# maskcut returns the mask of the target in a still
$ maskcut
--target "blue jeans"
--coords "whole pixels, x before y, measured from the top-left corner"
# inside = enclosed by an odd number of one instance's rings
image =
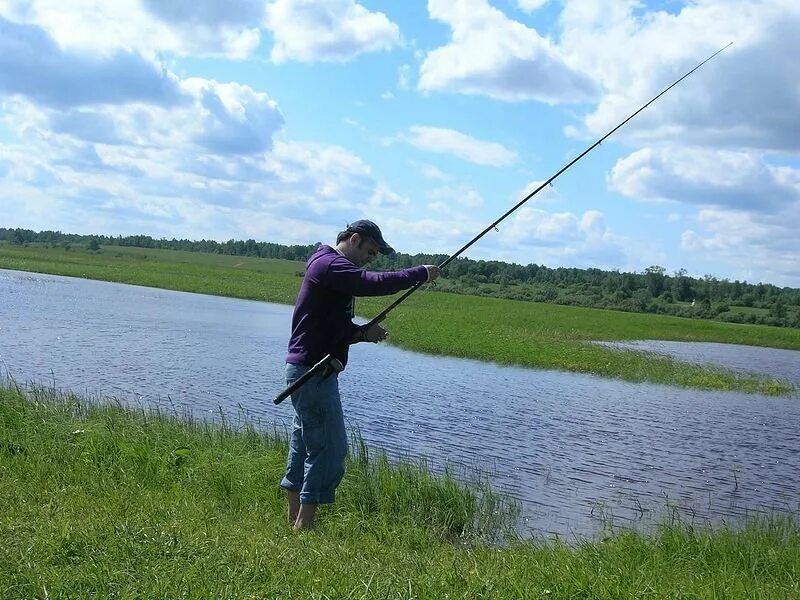
[[[291,396],[295,412],[290,440],[286,472],[280,484],[284,489],[299,492],[301,504],[329,504],[334,502],[336,488],[342,480],[348,445],[338,385],[338,374],[333,374],[323,380],[320,375],[315,375]],[[291,384],[311,367],[286,364],[286,385]]]

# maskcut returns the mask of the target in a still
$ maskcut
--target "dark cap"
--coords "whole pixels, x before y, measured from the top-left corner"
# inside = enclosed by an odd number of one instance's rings
[[[393,254],[394,252],[393,248],[386,243],[378,226],[373,222],[369,220],[357,220],[347,226],[346,231],[360,234],[371,238],[379,247],[379,251],[383,254]]]

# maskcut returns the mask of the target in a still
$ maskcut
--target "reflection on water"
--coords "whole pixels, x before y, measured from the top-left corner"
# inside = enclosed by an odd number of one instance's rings
[[[428,456],[437,468],[448,462],[482,469],[494,487],[524,502],[522,528],[567,536],[595,535],[604,516],[618,525],[646,526],[676,504],[682,514],[701,522],[725,520],[766,510],[797,511],[800,506],[800,461],[796,441],[800,410],[798,399],[687,390],[647,384],[633,384],[577,374],[506,367],[472,361],[420,355],[383,345],[359,344],[352,349],[350,364],[340,378],[346,414],[370,445],[394,455]],[[18,381],[56,382],[57,387],[174,408],[212,417],[220,410],[234,416],[241,411],[263,423],[291,421],[290,403],[275,407],[270,398],[283,387],[283,363],[292,307],[92,281],[0,270],[0,361]]]

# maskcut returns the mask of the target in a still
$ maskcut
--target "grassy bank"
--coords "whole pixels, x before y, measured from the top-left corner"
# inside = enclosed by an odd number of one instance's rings
[[[614,350],[588,343],[592,341],[651,339],[686,341],[707,341],[800,349],[800,330],[750,325],[740,325],[648,314],[641,314],[420,291],[390,314],[387,321],[392,343],[412,350],[526,366],[583,372],[632,381],[644,381],[700,388],[778,394],[791,393],[793,386],[776,380],[742,376],[720,369],[700,367],[645,353]],[[304,264],[287,261],[136,248],[106,248],[95,254],[82,249],[1,246],[0,268],[42,272],[281,303],[294,302]],[[358,313],[369,318],[388,304],[387,298],[358,299]]]
[[[0,586],[0,598],[588,598],[786,598],[800,595],[800,526],[790,519],[753,520],[741,530],[700,531],[681,525],[665,526],[653,537],[630,533],[572,545],[513,540],[501,545],[484,543],[487,537],[499,536],[512,514],[503,504],[484,500],[449,479],[430,476],[423,466],[391,466],[384,460],[367,460],[364,451],[351,458],[335,507],[320,514],[320,531],[300,535],[289,530],[277,481],[283,468],[286,447],[283,435],[266,435],[249,427],[216,426],[112,406],[100,407],[81,398],[58,396],[46,389],[24,390],[0,386]]]

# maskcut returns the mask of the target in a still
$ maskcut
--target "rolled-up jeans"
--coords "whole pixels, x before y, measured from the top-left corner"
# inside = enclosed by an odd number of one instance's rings
[[[348,444],[338,386],[338,375],[335,373],[323,379],[320,374],[315,375],[291,396],[295,412],[290,440],[286,472],[280,484],[284,489],[299,492],[301,504],[329,504],[334,502],[336,489],[343,477]],[[309,366],[286,364],[286,381],[289,386],[308,370]]]

